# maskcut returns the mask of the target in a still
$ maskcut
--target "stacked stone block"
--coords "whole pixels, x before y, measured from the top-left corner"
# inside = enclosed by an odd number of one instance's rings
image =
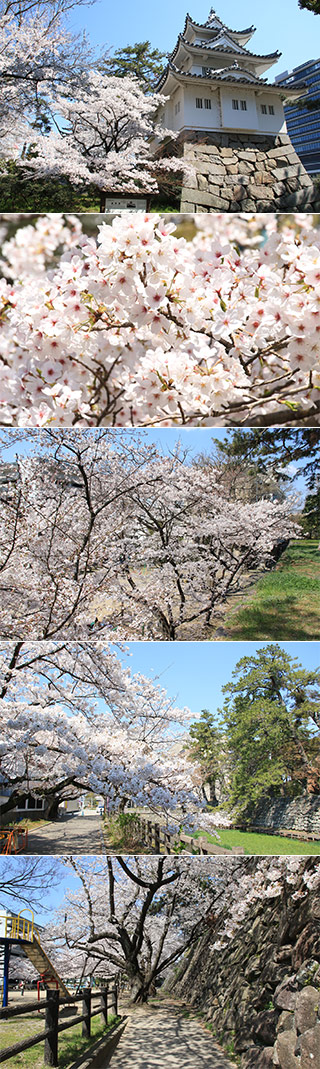
[[[184,160],[194,168],[194,176],[186,177],[182,191],[181,211],[186,213],[219,211],[230,212],[309,211],[314,193],[312,182],[299,159],[287,134],[280,134],[275,137],[231,133],[200,135],[193,132],[191,140],[185,140],[183,144]]]
[[[233,1049],[242,1069],[307,1069],[320,1066],[320,901],[318,892],[312,891],[307,894],[305,886],[301,886],[301,898],[292,899],[289,885],[285,897],[257,904],[250,912],[232,939],[226,940],[226,948],[217,949],[214,945],[221,935],[219,926],[208,928],[193,950],[185,958],[175,979],[170,986],[172,993],[204,1016],[213,1034],[228,1050]],[[314,866],[311,859],[307,865]]]

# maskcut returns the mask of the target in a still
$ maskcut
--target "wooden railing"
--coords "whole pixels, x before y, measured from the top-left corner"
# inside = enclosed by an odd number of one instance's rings
[[[16,854],[26,850],[28,845],[28,828],[10,829],[0,831],[0,853],[8,855],[11,854]]]
[[[182,832],[171,832],[157,822],[142,817],[138,814],[136,814],[137,825],[140,837],[143,843],[151,849],[152,853],[159,854],[163,853],[168,854],[183,852],[187,852],[192,854],[209,855],[219,854],[228,855],[232,854],[243,855],[244,851],[243,847],[234,847],[229,850],[218,845],[218,843],[210,843],[206,837],[196,837],[189,836]]]
[[[82,1022],[82,1037],[90,1039],[92,1018],[100,1014],[103,1022],[107,1027],[110,1015],[117,1017],[118,1009],[118,988],[114,982],[96,992],[88,988],[84,989],[81,994],[62,1000],[58,990],[47,990],[45,1006],[45,1026],[44,1030],[23,1041],[0,1051],[0,1062],[4,1062],[16,1056],[44,1040],[44,1065],[58,1066],[58,1037],[60,1033]],[[38,1001],[27,1004],[23,1007],[10,1007],[0,1010],[0,1020],[18,1017],[35,1011],[39,1012],[41,1006]],[[82,1012],[66,1022],[59,1023],[59,1015],[60,1009],[78,1002],[82,1002]],[[92,1009],[92,1000],[99,997],[99,1008]]]

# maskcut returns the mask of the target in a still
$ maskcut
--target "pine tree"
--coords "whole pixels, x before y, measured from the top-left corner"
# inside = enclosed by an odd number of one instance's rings
[[[206,709],[201,711],[201,719],[191,726],[189,733],[190,741],[188,741],[187,750],[192,760],[196,760],[199,763],[202,775],[202,785],[204,793],[205,784],[209,787],[209,800],[211,804],[217,804],[216,789],[216,781],[220,774],[221,762],[221,733],[217,727],[215,717]]]
[[[311,793],[320,793],[320,759],[319,738],[320,716],[320,670],[309,672],[277,645],[268,645],[252,656],[242,658],[237,664],[233,674],[233,680],[223,688],[226,697],[223,710],[231,767],[231,776],[229,801],[243,813],[262,799],[279,794],[294,795],[306,789]]]
[[[113,56],[106,58],[100,66],[100,68],[104,73],[116,76],[120,78],[134,75],[137,78],[142,88],[147,92],[153,92],[164,68],[164,64],[165,54],[155,48],[153,49],[149,41],[144,41],[115,50]]]

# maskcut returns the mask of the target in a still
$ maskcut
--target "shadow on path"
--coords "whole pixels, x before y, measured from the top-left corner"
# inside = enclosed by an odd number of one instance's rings
[[[132,1013],[123,1036],[115,1052],[103,1068],[110,1064],[111,1069],[235,1069],[235,1065],[222,1050],[212,1037],[196,1019],[183,1017],[180,1009],[176,1010],[162,1006],[158,1008],[139,1008]]]
[[[86,814],[82,817],[77,813],[66,813],[55,822],[49,823],[47,827],[42,827],[29,832],[27,854],[33,854],[100,854],[105,852],[103,842],[100,817],[95,813]]]

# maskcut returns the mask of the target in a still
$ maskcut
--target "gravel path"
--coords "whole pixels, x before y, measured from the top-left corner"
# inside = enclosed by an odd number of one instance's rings
[[[235,1069],[235,1065],[214,1040],[211,1035],[196,1019],[183,1017],[180,1010],[164,1006],[159,1008],[137,1009],[130,1017],[124,1033],[110,1061],[103,1068],[110,1064],[110,1069]]]

